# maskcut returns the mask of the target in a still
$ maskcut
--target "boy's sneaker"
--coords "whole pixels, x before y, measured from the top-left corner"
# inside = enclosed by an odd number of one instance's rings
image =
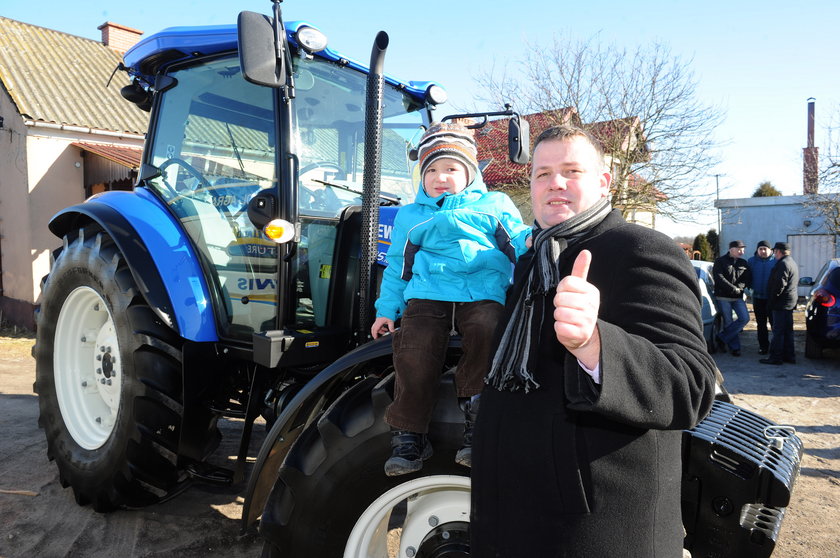
[[[471,468],[471,458],[473,429],[477,415],[479,398],[472,400],[468,399],[461,403],[460,405],[465,417],[464,436],[463,446],[457,452],[455,458],[455,462],[463,466]]]
[[[423,461],[432,457],[433,451],[426,435],[408,431],[402,431],[394,430],[392,434],[391,444],[392,448],[392,456],[385,462],[384,471],[387,476],[397,476],[418,472],[423,466]]]

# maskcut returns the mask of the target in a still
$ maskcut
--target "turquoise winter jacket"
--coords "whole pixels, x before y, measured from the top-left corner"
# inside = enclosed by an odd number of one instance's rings
[[[457,194],[444,194],[436,198],[429,197],[421,185],[415,202],[401,208],[396,215],[391,236],[391,245],[387,253],[388,266],[384,272],[379,297],[375,304],[377,316],[397,320],[411,298],[456,302],[491,300],[504,304],[506,292],[511,283],[513,265],[518,257],[526,251],[525,242],[532,229],[523,223],[519,211],[507,195],[500,192],[488,192],[479,175],[470,186]]]

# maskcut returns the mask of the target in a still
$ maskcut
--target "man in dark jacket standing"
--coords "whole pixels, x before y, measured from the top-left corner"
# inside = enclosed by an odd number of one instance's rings
[[[473,441],[471,555],[483,558],[598,558],[609,556],[668,558],[681,556],[683,533],[680,510],[682,429],[693,427],[710,409],[714,391],[714,367],[702,335],[697,277],[678,245],[661,233],[628,223],[609,204],[610,179],[598,143],[580,128],[561,126],[546,130],[536,139],[531,174],[531,199],[536,222],[532,249],[518,260],[501,330],[501,336],[482,397]]]
[[[774,246],[774,255],[777,261],[771,273],[768,285],[768,308],[772,313],[773,333],[768,358],[760,359],[761,363],[767,364],[780,365],[784,362],[795,363],[795,351],[793,333],[793,312],[798,300],[798,286],[799,278],[798,265],[790,255],[790,249],[788,243],[778,242]]]
[[[752,280],[752,299],[754,314],[757,326],[757,336],[759,344],[759,354],[768,354],[769,348],[768,321],[770,317],[767,302],[768,297],[767,288],[770,274],[776,263],[769,242],[765,240],[760,240],[757,246],[755,255],[749,258],[748,263]]]
[[[747,262],[743,258],[745,245],[741,240],[730,241],[728,253],[716,259],[713,266],[714,294],[723,317],[724,329],[717,335],[717,342],[721,350],[728,348],[733,356],[740,356],[741,349],[740,334],[744,327],[749,322],[749,315],[746,305],[744,295],[745,289],[751,286],[751,275]],[[736,317],[734,321],[732,317],[734,311]]]

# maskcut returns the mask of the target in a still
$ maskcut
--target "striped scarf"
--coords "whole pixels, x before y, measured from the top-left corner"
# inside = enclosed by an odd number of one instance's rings
[[[548,229],[542,229],[535,225],[533,244],[534,256],[528,267],[524,290],[517,298],[494,357],[485,382],[499,390],[515,391],[522,389],[527,392],[540,386],[533,376],[534,364],[532,360],[537,351],[533,350],[544,322],[542,299],[545,295],[554,292],[561,279],[560,272],[560,256],[569,247],[575,244],[579,239],[604,220],[611,210],[609,198],[602,198],[597,204],[563,222]]]

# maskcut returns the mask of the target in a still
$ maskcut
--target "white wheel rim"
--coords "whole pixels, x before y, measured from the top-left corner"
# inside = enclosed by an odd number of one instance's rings
[[[120,353],[113,319],[102,297],[91,287],[78,287],[69,294],[59,314],[55,332],[53,363],[53,370],[57,397],[62,418],[70,434],[77,444],[86,450],[95,450],[104,444],[113,430],[119,410],[121,385],[123,376]]]
[[[394,556],[410,558],[415,555],[425,536],[437,526],[453,522],[468,522],[470,511],[470,481],[468,477],[453,475],[435,475],[410,480],[395,487],[380,496],[361,515],[350,534],[344,553],[344,558],[390,558]],[[395,506],[404,500],[408,500],[408,508],[400,537],[398,554],[388,554],[388,526],[391,513]]]

